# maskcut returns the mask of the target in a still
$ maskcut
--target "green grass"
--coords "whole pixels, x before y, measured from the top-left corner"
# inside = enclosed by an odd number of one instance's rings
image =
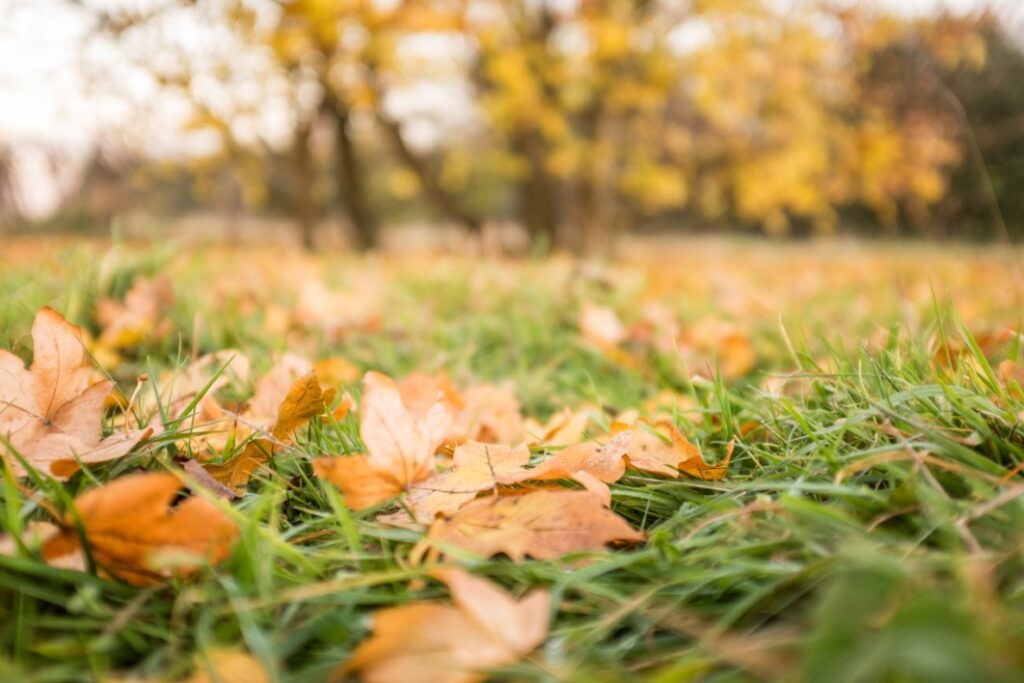
[[[920,323],[910,326],[880,293],[868,316],[847,316],[855,291],[822,290],[811,306],[783,316],[752,316],[747,325],[760,359],[755,373],[733,382],[691,378],[672,358],[652,354],[637,367],[622,367],[581,340],[575,323],[579,302],[592,299],[616,305],[627,318],[644,282],[551,277],[549,264],[519,263],[511,285],[466,264],[390,273],[382,327],[334,341],[312,333],[299,339],[267,336],[261,328],[263,312],[202,295],[212,274],[230,278],[208,254],[174,267],[177,299],[173,315],[181,334],[132,354],[113,374],[129,391],[137,374],[175,366],[195,351],[240,347],[267,368],[272,352],[290,348],[311,357],[342,355],[362,367],[399,376],[416,369],[445,370],[458,382],[513,380],[525,413],[542,418],[562,406],[597,402],[610,417],[667,387],[693,397],[704,420],[681,420],[681,428],[715,459],[736,439],[733,463],[723,482],[663,479],[634,472],[613,487],[613,509],[650,536],[645,545],[548,562],[466,559],[466,566],[519,594],[539,585],[552,592],[551,632],[545,644],[522,662],[493,673],[496,680],[547,681],[1009,681],[1024,678],[1024,482],[1016,471],[1024,459],[1024,402],[995,375],[952,308],[919,301]],[[376,524],[374,510],[356,514],[310,473],[309,458],[359,448],[357,426],[351,416],[341,423],[310,427],[232,507],[242,535],[231,560],[195,579],[142,589],[48,566],[35,557],[0,556],[0,681],[99,681],[115,672],[162,680],[188,676],[196,653],[218,645],[240,646],[257,656],[277,681],[322,681],[364,639],[373,610],[414,599],[445,598],[446,591],[406,561],[418,533]],[[175,256],[154,251],[98,262],[89,250],[73,250],[61,259],[71,269],[10,267],[0,273],[0,347],[27,352],[27,332],[37,306],[49,303],[87,327],[96,296],[124,291],[133,274],[168,267]],[[174,433],[123,460],[76,476],[63,487],[69,496],[130,471],[168,467]],[[0,490],[0,526],[13,530],[45,514],[8,479]],[[927,342],[936,332],[964,342],[967,354],[953,370],[936,363]],[[760,388],[766,374],[794,372],[803,390],[780,398]],[[669,296],[683,320],[715,306],[714,300]],[[341,285],[354,261],[329,263],[328,279]],[[877,345],[856,340],[879,329],[892,331]],[[1016,324],[1009,307],[996,322]],[[268,295],[288,306],[288,291]],[[197,313],[204,320],[198,337],[192,332]],[[1013,343],[999,357],[1019,354]],[[67,499],[45,494],[55,506]]]

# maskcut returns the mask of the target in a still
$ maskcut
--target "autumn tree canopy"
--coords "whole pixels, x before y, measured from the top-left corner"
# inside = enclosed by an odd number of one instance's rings
[[[965,159],[964,123],[943,93],[945,73],[982,69],[986,51],[976,18],[903,19],[874,9],[810,0],[791,7],[765,0],[704,0],[683,5],[658,0],[600,0],[565,2],[306,0],[197,0],[147,12],[106,12],[100,24],[167,88],[174,88],[192,104],[186,126],[214,135],[220,142],[192,163],[236,166],[242,196],[258,204],[270,195],[264,188],[286,169],[285,203],[311,246],[318,221],[334,208],[345,214],[355,245],[371,248],[395,201],[417,201],[432,217],[477,233],[487,221],[514,221],[535,242],[578,250],[605,249],[615,233],[648,222],[696,225],[730,225],[774,233],[831,231],[851,212],[884,227],[923,223],[946,193],[951,172]],[[214,27],[210,45],[230,46],[212,61],[181,53],[169,75],[156,29],[169,13]],[[238,122],[263,108],[284,107],[272,135],[254,134]],[[140,50],[138,34],[151,36]]]

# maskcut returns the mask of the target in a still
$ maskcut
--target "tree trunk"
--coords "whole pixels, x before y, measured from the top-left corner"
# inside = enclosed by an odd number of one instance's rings
[[[543,142],[533,133],[518,136],[512,141],[514,152],[528,162],[528,176],[519,183],[519,220],[529,237],[532,246],[543,245],[544,249],[550,249],[555,246],[558,224],[557,181],[548,173],[544,163],[544,156]]]
[[[376,113],[377,119],[402,162],[415,174],[428,199],[445,218],[462,226],[470,233],[480,234],[482,227],[480,219],[472,215],[459,205],[458,201],[442,186],[436,174],[425,160],[415,153],[406,142],[399,123],[389,118],[378,108]]]
[[[294,181],[293,192],[293,208],[296,218],[302,246],[309,251],[315,249],[315,235],[318,219],[318,213],[314,193],[315,171],[310,146],[312,127],[311,123],[307,121],[297,125],[293,146]]]
[[[345,206],[354,231],[354,246],[362,252],[375,248],[379,243],[379,224],[368,202],[366,183],[366,170],[358,153],[353,139],[350,120],[350,112],[347,104],[336,97],[328,97],[325,101],[325,110],[336,122],[335,145],[335,177],[340,197]]]

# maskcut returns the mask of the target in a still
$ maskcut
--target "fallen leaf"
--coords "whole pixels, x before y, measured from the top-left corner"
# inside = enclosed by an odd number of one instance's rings
[[[550,607],[550,598],[545,591],[535,590],[519,601],[491,582],[471,575],[461,569],[445,568],[433,574],[449,585],[454,606],[436,602],[418,602],[380,610],[373,615],[373,635],[360,645],[333,680],[341,680],[350,672],[359,672],[361,680],[370,683],[388,683],[400,681],[416,681],[420,683],[471,683],[485,679],[488,669],[513,663],[539,646],[547,638]]]
[[[696,373],[710,377],[717,372],[727,379],[735,379],[747,375],[753,368],[756,362],[756,355],[748,334],[739,326],[717,318],[708,317],[700,320],[683,330],[678,337],[678,350],[684,362]]]
[[[543,425],[532,419],[527,419],[524,424],[524,431],[530,437],[528,442],[532,445],[542,445],[546,444],[559,445],[573,444],[581,441],[592,418],[592,410],[578,410],[574,411],[568,408],[564,409],[553,414]]]
[[[405,489],[405,485],[393,476],[390,472],[376,468],[364,454],[352,456],[335,456],[318,458],[313,461],[313,471],[319,478],[327,480],[341,491],[348,506],[355,510],[365,509],[401,494]]]
[[[480,384],[468,388],[462,393],[463,405],[455,417],[452,438],[457,441],[468,439],[478,441],[511,445],[522,440],[524,427],[520,404],[513,390],[508,386],[498,386],[487,384]]]
[[[607,307],[585,302],[580,313],[579,325],[582,336],[602,348],[615,347],[627,339],[627,331],[615,312]]]
[[[701,479],[718,481],[724,477],[731,459],[732,447],[720,463],[712,465],[705,461],[699,449],[685,438],[673,424],[668,422],[660,423],[656,426],[668,434],[655,433],[644,423],[639,421],[631,428],[627,429],[622,425],[613,426],[613,431],[617,432],[617,438],[629,440],[625,446],[627,462],[632,467],[643,471],[675,477],[682,473]]]
[[[192,676],[186,679],[185,683],[269,683],[270,677],[261,662],[251,655],[241,650],[229,648],[211,648],[195,656],[195,665],[196,669]]]
[[[30,551],[37,552],[48,542],[62,533],[61,527],[51,523],[40,521],[30,521],[23,530],[20,536],[22,542]],[[52,566],[79,571],[86,571],[87,565],[84,554],[78,551],[65,554],[48,562]],[[17,556],[19,552],[18,545],[11,534],[0,535],[0,556]]]
[[[121,350],[137,346],[143,343],[161,339],[171,332],[174,323],[166,316],[174,298],[170,280],[165,276],[156,278],[138,277],[122,301],[108,297],[100,299],[96,305],[96,320],[102,330],[98,341],[102,348]]]
[[[191,497],[175,505],[175,498],[184,486],[172,473],[145,473],[125,476],[78,496],[74,504],[97,567],[104,575],[116,577],[135,585],[159,583],[172,575],[187,575],[204,563],[219,564],[229,555],[238,533],[235,524],[212,503],[202,498]],[[62,532],[43,545],[43,558],[50,562],[80,550],[80,543],[72,516],[66,515],[61,522]]]
[[[579,443],[561,450],[552,457],[529,470],[520,470],[501,475],[499,481],[504,484],[518,483],[529,480],[546,480],[568,478],[575,480],[600,499],[605,506],[609,506],[611,502],[611,494],[607,484],[618,481],[624,474],[626,467],[624,458],[631,434],[617,436],[604,446],[591,442]]]
[[[277,416],[269,431],[269,438],[256,438],[249,441],[241,454],[222,464],[206,464],[207,471],[218,481],[232,487],[239,487],[246,484],[254,472],[290,441],[294,432],[312,418],[321,414],[333,399],[334,389],[323,390],[315,373],[311,372],[294,382],[277,407]]]
[[[405,377],[397,384],[403,404],[414,414],[418,416],[425,416],[439,401],[453,415],[463,408],[464,403],[460,393],[444,373],[430,374],[418,372]]]
[[[415,522],[430,523],[438,515],[451,515],[463,505],[477,496],[480,491],[494,490],[503,479],[521,471],[531,455],[525,444],[514,448],[500,444],[488,444],[477,442],[467,442],[455,448],[452,468],[414,484],[409,491],[406,502],[409,513],[404,510],[388,516],[378,517],[379,521],[394,523],[408,522],[410,512]]]
[[[414,414],[405,406],[398,388],[392,379],[372,371],[365,374],[360,434],[367,449],[370,463],[377,468],[392,473],[404,486],[423,479],[434,472],[434,455],[451,426],[451,415],[441,402],[437,402],[421,417]]]
[[[151,433],[151,429],[133,430],[100,439],[104,404],[114,385],[108,381],[90,382],[92,368],[86,357],[80,330],[50,308],[42,308],[36,316],[32,329],[34,359],[28,370],[18,357],[7,351],[0,350],[0,434],[10,443],[10,447],[32,465],[60,478],[66,478],[78,468],[77,462],[94,464],[122,457]],[[15,476],[26,476],[27,472],[18,460],[8,453],[7,461]],[[8,450],[0,440],[0,449]]]
[[[588,492],[559,489],[538,489],[477,499],[468,503],[450,518],[436,520],[425,542],[436,547],[453,546],[488,557],[502,552],[518,563],[528,556],[543,560],[556,558],[570,552],[602,549],[607,544],[613,542],[640,542],[645,536],[631,527],[626,521],[606,508],[599,498]]]
[[[364,378],[360,433],[368,451],[366,455],[320,458],[314,462],[314,472],[339,488],[345,496],[346,503],[355,510],[364,509],[395,496],[415,483],[428,478],[435,472],[435,455],[451,426],[451,415],[439,400],[421,416],[413,413],[403,402],[399,387],[392,379],[375,372],[367,372]]]

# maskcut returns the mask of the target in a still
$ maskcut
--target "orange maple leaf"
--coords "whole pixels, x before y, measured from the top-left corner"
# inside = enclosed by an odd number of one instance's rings
[[[488,669],[513,663],[540,645],[547,638],[550,607],[550,598],[546,591],[535,590],[519,601],[494,584],[455,567],[435,571],[433,575],[448,584],[455,606],[434,602],[418,602],[380,610],[373,615],[373,635],[359,646],[350,659],[336,674],[335,680],[342,680],[349,672],[358,671],[366,682],[415,681],[426,683],[470,683],[483,680]]]
[[[245,486],[254,472],[290,441],[294,432],[312,418],[323,413],[333,399],[334,389],[323,390],[315,372],[310,372],[290,384],[286,394],[278,402],[275,409],[276,417],[264,430],[267,435],[251,439],[240,454],[221,464],[208,464],[204,467],[216,480],[233,487]],[[275,388],[271,397],[271,391],[257,392],[258,403],[254,400],[256,414],[266,414],[279,392]]]
[[[483,491],[494,490],[503,479],[513,477],[515,473],[522,471],[530,456],[529,450],[524,444],[514,448],[501,444],[488,444],[470,441],[458,446],[454,452],[452,468],[414,484],[409,490],[406,502],[408,513],[404,510],[394,514],[380,517],[379,521],[402,524],[411,521],[429,523],[438,515],[451,515]]]
[[[34,357],[29,369],[12,353],[0,349],[0,443],[0,452],[15,451],[33,466],[41,468],[56,477],[66,478],[78,469],[78,462],[92,464],[123,457],[138,443],[152,433],[151,429],[133,430],[103,438],[101,429],[104,404],[114,385],[110,380],[91,383],[92,368],[84,351],[81,330],[50,308],[43,308],[37,313],[32,329]],[[7,461],[15,476],[25,476],[27,472],[18,460],[8,453]]]
[[[431,477],[435,470],[435,454],[451,427],[451,415],[439,399],[422,415],[416,415],[404,402],[398,385],[389,377],[370,371],[364,375],[360,433],[367,450],[367,455],[320,458],[313,463],[316,475],[328,480],[342,491],[348,505],[357,510],[366,508],[398,495],[415,483]]]
[[[103,574],[116,577],[135,585],[158,583],[174,574],[186,575],[205,563],[216,565],[229,556],[238,532],[234,522],[210,502],[202,498],[192,497],[178,504],[171,505],[184,484],[170,473],[145,473],[121,477],[101,487],[87,491],[76,498],[74,506],[97,567]],[[43,545],[42,553],[45,560],[55,562],[81,551],[81,547],[73,517],[67,514],[60,524],[62,531]]]
[[[559,489],[535,489],[472,500],[450,517],[437,520],[431,528],[425,544],[442,549],[452,546],[485,556],[503,553],[518,563],[528,556],[538,559],[553,559],[570,552],[601,549],[610,542],[640,542],[645,536],[631,527],[626,521],[606,508],[598,497],[588,492]]]

